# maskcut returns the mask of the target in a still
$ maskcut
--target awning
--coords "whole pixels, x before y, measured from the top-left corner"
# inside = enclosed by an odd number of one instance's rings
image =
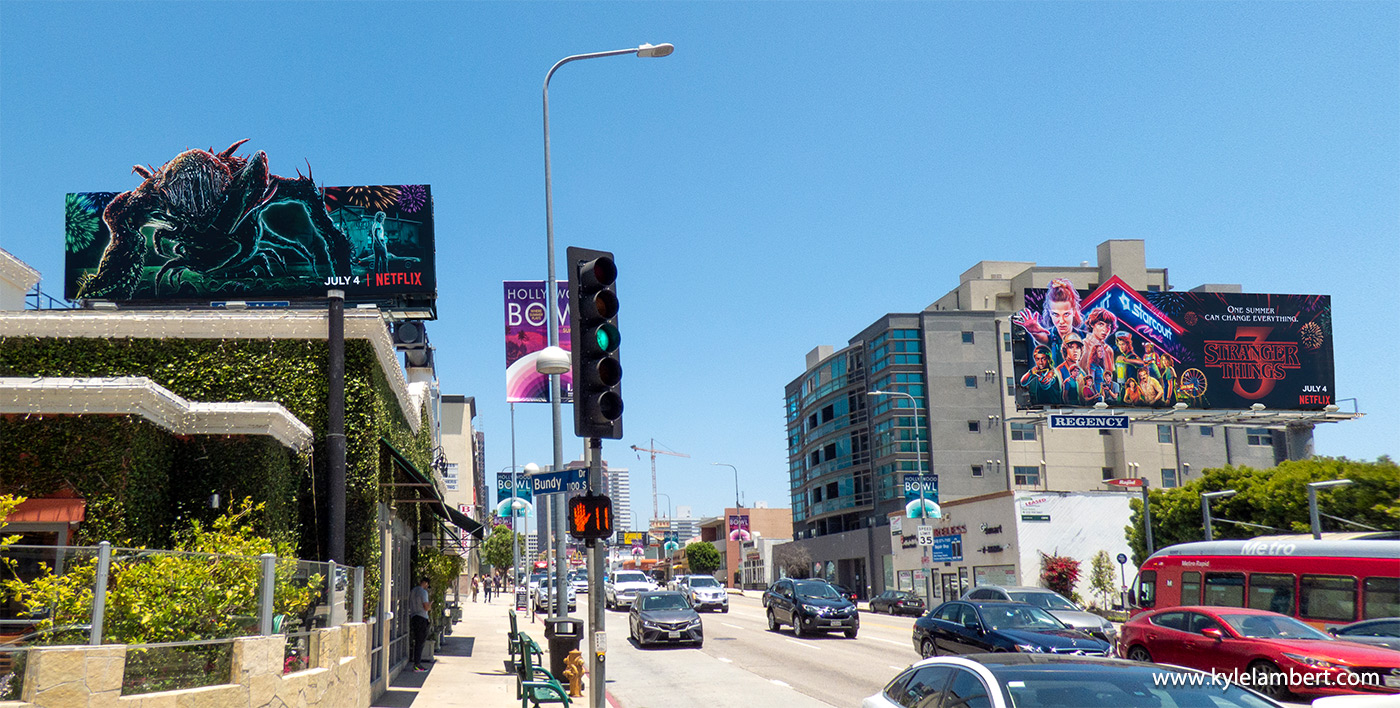
[[[78,498],[30,498],[18,505],[5,520],[5,524],[26,523],[79,523],[85,519],[85,500]]]
[[[483,540],[485,535],[483,525],[450,506],[444,504],[443,508],[447,513],[447,517],[452,523],[479,540]]]
[[[407,484],[399,483],[393,486],[412,486],[425,487],[432,490],[430,496],[441,502],[441,498],[431,477],[423,473],[385,438],[381,438],[381,448],[388,453],[394,465],[400,469],[413,481]]]

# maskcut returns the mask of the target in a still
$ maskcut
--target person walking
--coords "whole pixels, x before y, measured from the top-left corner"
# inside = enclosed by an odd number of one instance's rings
[[[478,596],[480,589],[480,575],[473,575],[471,581],[471,592],[472,600],[474,603],[478,601]]]
[[[424,672],[428,670],[423,664],[422,651],[428,635],[430,623],[431,600],[429,593],[430,579],[422,576],[418,585],[410,593],[412,657],[414,672]]]
[[[483,590],[485,597],[485,602],[489,604],[492,600],[493,588],[493,577],[489,574],[483,578]]]

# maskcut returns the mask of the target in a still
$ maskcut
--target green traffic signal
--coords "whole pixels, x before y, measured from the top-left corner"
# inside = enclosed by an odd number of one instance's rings
[[[598,349],[602,352],[607,353],[616,350],[620,344],[620,334],[616,328],[609,324],[601,324],[595,332],[595,338]]]

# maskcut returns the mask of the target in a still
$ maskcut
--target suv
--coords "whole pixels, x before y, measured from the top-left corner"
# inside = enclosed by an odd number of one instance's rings
[[[763,597],[769,631],[777,632],[784,623],[793,627],[794,635],[798,637],[817,632],[844,631],[847,638],[856,638],[859,627],[859,613],[856,605],[842,595],[826,581],[818,580],[782,579],[770,586]]]
[[[655,583],[644,572],[629,570],[619,570],[614,573],[604,587],[604,604],[606,608],[619,609],[630,606],[635,598],[639,593],[652,591],[656,589]]]
[[[1044,610],[1071,628],[1084,632],[1115,645],[1118,633],[1115,626],[1107,619],[1086,611],[1061,595],[1047,588],[1023,586],[978,586],[962,594],[961,600],[1012,602],[1026,603]]]
[[[727,613],[729,608],[729,598],[726,589],[715,579],[711,576],[705,575],[691,575],[684,577],[684,584],[678,584],[678,589],[686,595],[697,612],[709,608],[714,608]]]

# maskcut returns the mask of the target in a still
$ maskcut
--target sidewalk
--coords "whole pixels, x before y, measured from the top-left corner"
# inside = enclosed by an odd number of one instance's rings
[[[511,597],[508,593],[488,604],[480,594],[476,603],[463,595],[461,620],[434,654],[435,661],[427,673],[413,673],[411,668],[401,673],[391,682],[389,690],[371,705],[377,708],[456,708],[517,708],[521,702],[516,696],[516,683],[507,648]],[[546,649],[544,664],[547,669],[549,660],[542,621],[531,624],[529,612],[519,614],[519,628]],[[571,699],[571,706],[584,707],[588,705],[588,680],[586,676],[584,696]]]

